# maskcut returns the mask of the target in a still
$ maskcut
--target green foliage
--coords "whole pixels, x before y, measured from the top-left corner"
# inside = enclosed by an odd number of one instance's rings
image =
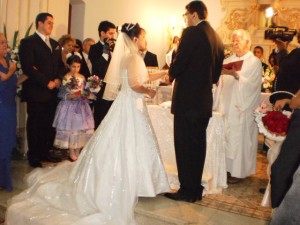
[[[7,40],[7,33],[6,29],[6,25],[5,23],[3,28],[4,32],[4,35]]]
[[[15,49],[17,47],[19,32],[18,30],[14,32],[13,43],[11,47],[13,48],[11,49]],[[28,28],[27,28],[24,38],[29,36],[30,31],[33,25],[33,24],[32,22]],[[7,40],[7,32],[6,25],[4,22],[3,26],[4,34]]]
[[[24,38],[25,36],[25,38],[29,36],[30,31],[33,25],[33,23],[31,23],[31,24],[28,28],[26,32]]]
[[[15,49],[17,43],[17,39],[18,37],[19,31],[15,31],[14,34],[13,40],[12,49]]]

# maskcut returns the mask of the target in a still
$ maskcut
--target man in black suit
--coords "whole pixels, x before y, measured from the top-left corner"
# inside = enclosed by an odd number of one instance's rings
[[[158,67],[158,64],[157,55],[147,50],[146,51],[144,56],[144,60],[146,67]]]
[[[116,26],[112,23],[108,21],[101,21],[98,27],[99,40],[96,44],[91,46],[89,54],[89,58],[92,64],[92,74],[99,76],[103,80],[105,76],[109,63],[111,59],[111,53],[113,49],[109,46],[113,46],[114,42],[113,39],[116,32]],[[102,99],[105,88],[105,82],[100,91],[97,95],[97,99],[94,103],[94,110],[95,130],[99,126],[101,122],[107,113],[113,101],[109,101]]]
[[[299,111],[295,105],[292,109],[294,110],[288,130],[287,135],[281,147],[280,153],[274,162],[271,167],[271,175],[270,179],[271,187],[271,198],[272,208],[276,208],[279,207],[282,201],[292,184],[294,174],[300,164],[300,147],[299,143],[300,125],[300,120]],[[295,94],[300,90],[300,48],[295,48],[287,55],[287,43],[279,39],[274,40],[281,57],[279,60],[279,68],[277,76],[277,83],[275,91],[283,91]],[[278,93],[270,97],[270,102],[275,104],[275,108],[280,107],[288,110],[290,108],[288,103],[293,99],[297,99],[297,97],[293,98],[290,94],[282,93]],[[300,32],[298,32],[297,39],[300,45]]]
[[[61,78],[63,75],[63,63],[61,59],[61,50],[57,42],[49,37],[53,29],[53,16],[48,13],[41,13],[37,15],[35,23],[37,31],[33,35],[21,40],[20,47],[20,59],[23,71],[29,78],[23,83],[22,100],[27,102],[27,112],[28,116],[27,121],[28,155],[29,164],[34,167],[41,167],[41,161],[47,161],[56,162],[61,160],[52,156],[51,156],[49,151],[52,148],[55,135],[55,130],[52,126],[53,121],[57,104],[57,92],[61,82]]]
[[[192,202],[202,199],[203,188],[201,182],[206,153],[206,129],[208,125],[209,119],[212,115],[212,84],[217,82],[220,76],[224,57],[224,48],[222,42],[216,33],[206,20],[207,16],[207,9],[205,5],[202,1],[192,1],[186,6],[185,21],[188,27],[183,32],[174,60],[171,64],[169,71],[170,78],[175,80],[171,109],[174,116],[174,137],[176,158],[180,185],[180,189],[175,193],[167,193],[166,197],[176,200]]]
[[[91,62],[89,58],[89,55],[90,47],[95,44],[95,43],[94,39],[90,38],[87,38],[83,41],[82,46],[82,50],[80,53],[82,57],[82,59],[81,68],[79,73],[85,76],[86,79],[91,76],[93,75],[92,72],[92,66]]]
[[[139,49],[139,51],[144,60],[146,67],[158,67],[158,64],[157,55],[153,53],[148,51],[147,48],[147,42],[146,45],[144,49]],[[141,33],[144,33],[145,36],[146,31],[142,28],[141,29]]]

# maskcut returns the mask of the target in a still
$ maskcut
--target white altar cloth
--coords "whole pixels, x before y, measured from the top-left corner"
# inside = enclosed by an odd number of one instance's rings
[[[202,185],[205,187],[204,194],[210,194],[221,193],[223,188],[227,188],[227,179],[225,159],[224,134],[223,118],[221,114],[217,112],[214,112],[207,129],[207,148],[206,159],[202,179]],[[157,139],[163,163],[167,173],[170,185],[172,189],[179,189],[179,183],[177,175],[177,169],[175,155],[173,135],[173,116],[170,112],[170,108],[157,105],[148,105],[148,109],[153,128],[155,132]]]

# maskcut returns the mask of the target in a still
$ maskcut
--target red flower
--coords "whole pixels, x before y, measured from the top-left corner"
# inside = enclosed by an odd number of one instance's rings
[[[268,111],[264,117],[262,117],[262,121],[264,125],[270,132],[280,136],[284,136],[286,133],[288,129],[290,120],[287,116],[278,111]]]

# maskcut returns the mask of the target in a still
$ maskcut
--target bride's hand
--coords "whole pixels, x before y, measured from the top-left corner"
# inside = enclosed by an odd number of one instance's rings
[[[148,95],[152,98],[156,95],[156,91],[152,89],[148,89],[147,91],[147,95]]]

